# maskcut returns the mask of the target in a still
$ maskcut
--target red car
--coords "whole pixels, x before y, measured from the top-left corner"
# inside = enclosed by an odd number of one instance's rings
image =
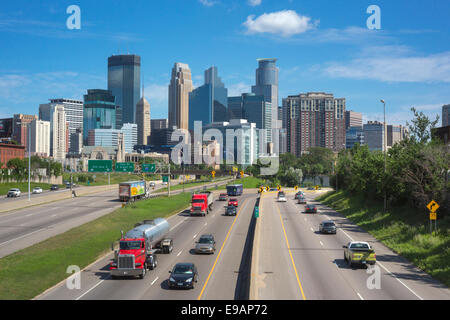
[[[221,193],[219,196],[219,201],[227,201],[228,197],[229,196],[225,193]]]
[[[238,207],[238,200],[235,198],[231,198],[233,199],[229,199],[228,206],[233,206]]]
[[[305,208],[305,213],[317,213],[317,207],[315,205],[309,204],[310,205],[306,205]]]

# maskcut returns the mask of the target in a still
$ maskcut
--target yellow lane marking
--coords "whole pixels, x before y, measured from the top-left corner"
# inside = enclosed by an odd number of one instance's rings
[[[245,199],[234,220],[233,223],[230,228],[225,239],[219,252],[211,270],[200,293],[197,299],[198,300],[200,300],[206,287],[213,272],[223,249],[232,230],[236,221],[239,216],[241,211],[244,207],[244,205],[247,200],[248,199]]]
[[[296,278],[304,301],[306,298],[301,284],[297,270],[294,262],[290,246],[288,240],[281,214],[281,213],[278,206],[276,204],[277,211],[278,211],[282,227],[286,242],[289,252],[291,260],[295,272]]]

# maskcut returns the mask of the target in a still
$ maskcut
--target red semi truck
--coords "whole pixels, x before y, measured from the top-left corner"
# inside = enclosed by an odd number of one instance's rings
[[[213,202],[213,196],[212,192],[206,191],[202,192],[193,194],[192,197],[190,215],[192,216],[197,215],[206,216],[212,208]]]
[[[147,269],[153,270],[157,265],[157,257],[155,253],[158,251],[165,253],[170,253],[173,249],[173,241],[165,237],[170,230],[170,226],[167,220],[160,218],[152,220],[147,220],[137,224],[134,229],[130,230],[124,237],[123,232],[119,244],[119,250],[116,250],[114,259],[110,265],[110,271],[112,278],[128,276],[138,276],[142,279],[145,277]],[[114,245],[111,249],[114,250]]]

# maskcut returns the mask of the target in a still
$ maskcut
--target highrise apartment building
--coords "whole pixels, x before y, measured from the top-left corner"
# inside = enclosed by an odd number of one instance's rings
[[[168,128],[168,119],[151,119],[151,131],[153,131],[155,129],[164,129]]]
[[[169,85],[168,96],[168,106],[169,128],[171,129],[175,126],[180,129],[189,129],[189,94],[193,89],[191,72],[188,65],[183,63],[175,63],[175,64],[172,70],[171,80]]]
[[[137,145],[145,145],[149,144],[149,137],[151,133],[150,109],[150,105],[143,95],[136,107],[136,117],[137,131],[138,129],[137,136]]]
[[[34,120],[29,124],[28,130],[30,130],[31,141],[30,142],[30,149],[29,151],[33,154],[41,156],[46,157],[50,156],[50,121]]]
[[[329,94],[321,92],[310,92],[312,93],[301,94],[283,99],[283,108],[286,108],[287,118],[286,124],[287,136],[287,152],[300,156],[304,153],[308,152],[311,147],[321,147],[328,148],[334,151],[338,151],[345,148],[345,114],[346,102],[345,98],[334,98],[333,94]]]
[[[56,160],[62,161],[66,158],[67,148],[67,122],[65,113],[64,106],[60,105],[55,105],[51,107],[50,121],[50,155]]]
[[[194,130],[194,121],[201,121],[204,126],[213,122],[217,122],[226,121],[228,117],[227,113],[228,111],[228,102],[227,100],[228,92],[218,75],[217,67],[212,67],[205,71],[205,83],[201,86],[189,93],[189,129]]]
[[[252,93],[264,96],[265,101],[271,103],[272,109],[272,128],[281,128],[283,123],[279,123],[278,114],[278,76],[279,70],[276,66],[277,59],[257,59],[259,65],[256,71],[256,82],[255,86],[252,86]]]
[[[14,114],[13,119],[13,134],[12,139],[19,143],[20,145],[25,146],[25,149],[27,153],[28,151],[28,125],[33,121],[38,119],[39,118],[35,115]]]
[[[114,55],[108,58],[108,89],[116,99],[115,102],[117,106],[120,106],[122,113],[122,123],[136,123],[136,106],[140,99],[140,90],[141,86],[140,83],[141,57],[137,55]]]

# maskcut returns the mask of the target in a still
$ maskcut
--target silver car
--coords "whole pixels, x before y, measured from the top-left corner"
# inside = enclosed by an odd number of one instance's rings
[[[15,188],[11,189],[10,189],[7,194],[7,197],[20,197],[21,193],[21,191],[19,189]]]
[[[196,243],[195,249],[195,253],[201,253],[214,254],[215,250],[216,250],[215,245],[215,241],[213,235],[209,234],[205,235],[202,235]]]

